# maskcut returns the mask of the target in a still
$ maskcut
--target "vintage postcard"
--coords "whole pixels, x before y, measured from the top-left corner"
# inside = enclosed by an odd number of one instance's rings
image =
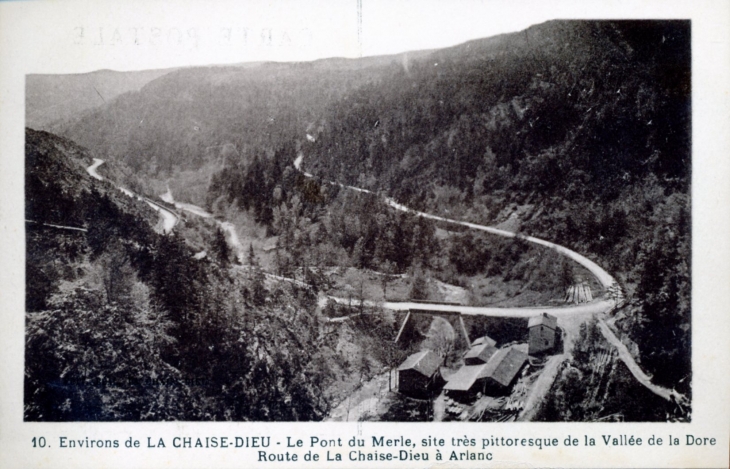
[[[728,125],[730,69],[730,5],[722,1],[686,2],[399,2],[355,0],[348,2],[2,2],[0,12],[2,296],[3,329],[0,438],[1,467],[418,467],[726,467],[729,459],[728,298]]]

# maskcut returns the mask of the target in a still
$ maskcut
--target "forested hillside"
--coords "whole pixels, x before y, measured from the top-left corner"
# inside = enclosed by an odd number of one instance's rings
[[[397,68],[379,84],[361,87],[346,105],[340,102],[330,107],[323,132],[303,149],[307,169],[315,174],[375,190],[384,190],[414,208],[488,224],[501,222],[505,214],[518,214],[523,232],[555,241],[592,257],[617,275],[633,299],[627,316],[621,323],[628,335],[639,343],[641,358],[659,382],[675,383],[689,374],[690,277],[690,51],[689,22],[549,22],[517,34],[476,41],[437,52],[404,68]]]
[[[392,329],[385,319],[365,319],[332,331],[317,311],[315,291],[286,283],[266,283],[253,254],[250,270],[234,266],[228,249],[220,249],[215,223],[185,217],[168,236],[154,231],[157,215],[143,202],[123,194],[111,182],[94,180],[84,169],[93,161],[89,152],[66,140],[44,132],[26,131],[26,200],[27,248],[25,419],[46,421],[133,420],[319,420],[356,381],[380,370],[388,360],[398,360],[402,353],[394,350],[382,328]],[[352,335],[347,356],[340,352],[341,335]],[[212,254],[201,258],[194,253],[202,247]],[[362,356],[365,348],[381,351]]]
[[[690,294],[691,281],[690,120],[691,113],[690,24],[684,21],[553,21],[516,33],[475,41],[441,50],[358,60],[329,59],[317,62],[186,69],[170,73],[91,112],[54,124],[55,131],[131,168],[150,184],[163,181],[192,201],[218,213],[234,210],[247,214],[277,238],[276,267],[282,273],[306,272],[308,266],[352,265],[385,271],[418,273],[422,267],[443,280],[467,287],[477,275],[488,274],[535,284],[537,291],[560,290],[576,273],[544,253],[531,251],[518,241],[496,242],[466,233],[437,233],[434,224],[395,214],[362,194],[348,195],[322,180],[331,180],[385,193],[412,207],[449,217],[502,226],[556,242],[596,260],[620,281],[629,301],[616,315],[616,325],[655,381],[689,392],[691,323]],[[305,179],[290,164],[300,154],[305,169],[320,179]]]
[[[396,56],[362,60],[332,59],[303,63],[266,63],[247,66],[203,67],[177,70],[150,82],[138,92],[125,94],[107,105],[56,123],[50,129],[101,153],[120,159],[137,172],[152,176],[171,172],[175,168],[197,168],[209,161],[224,158],[232,146],[238,154],[248,148],[267,156],[284,143],[304,136],[305,131],[318,132],[315,123],[327,104],[348,99],[348,95],[365,84],[378,81],[390,63],[399,63],[403,58]]]
[[[39,130],[46,130],[48,125],[59,120],[72,118],[94,108],[101,106],[122,94],[133,91],[137,91],[149,82],[171,71],[172,70],[151,70],[135,72],[119,72],[108,70],[104,70],[83,74],[57,75],[40,75],[34,74],[26,76],[26,126]]]

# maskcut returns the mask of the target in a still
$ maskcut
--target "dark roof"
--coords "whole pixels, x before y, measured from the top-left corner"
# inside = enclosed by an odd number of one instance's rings
[[[438,370],[442,362],[442,358],[430,350],[425,350],[412,355],[411,355],[398,367],[398,371],[413,369],[414,370],[429,378]]]
[[[464,366],[451,376],[444,388],[445,390],[468,391],[478,379],[490,378],[504,386],[508,386],[522,367],[528,358],[527,354],[518,350],[512,346],[508,348],[501,349],[494,353],[486,364],[476,365],[468,365]]]
[[[557,318],[547,313],[542,313],[541,315],[532,317],[529,320],[528,325],[528,329],[535,326],[544,325],[555,330],[557,327]]]
[[[512,347],[500,350],[494,354],[480,374],[479,378],[491,378],[495,381],[504,386],[508,386],[528,359],[528,355]]]
[[[482,343],[472,346],[468,352],[464,356],[464,360],[467,365],[475,365],[480,363],[487,363],[491,357],[497,350],[492,343],[486,341]]]

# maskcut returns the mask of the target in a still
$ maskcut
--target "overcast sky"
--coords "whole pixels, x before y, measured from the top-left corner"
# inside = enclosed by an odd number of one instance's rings
[[[348,57],[388,54],[412,50],[446,47],[472,39],[521,30],[531,25],[558,18],[656,17],[656,9],[644,11],[631,2],[601,2],[562,0],[541,1],[525,0],[409,0],[403,1],[367,0],[214,1],[180,0],[175,2],[154,0],[96,1],[66,1],[51,2],[3,2],[3,16],[0,20],[15,42],[7,46],[6,50],[22,49],[22,66],[29,73],[77,73],[101,69],[134,70],[191,65],[222,64],[265,60],[298,61],[337,56]],[[680,9],[665,8],[661,17],[687,17]]]

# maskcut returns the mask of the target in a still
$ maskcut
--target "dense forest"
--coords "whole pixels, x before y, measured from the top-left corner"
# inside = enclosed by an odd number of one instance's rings
[[[385,64],[401,62],[399,55],[358,60],[332,59],[301,63],[262,63],[240,66],[186,68],[170,72],[148,83],[138,92],[127,92],[108,104],[46,126],[42,129],[66,136],[97,152],[122,160],[137,173],[147,175],[170,172],[176,168],[197,169],[212,160],[223,160],[232,152],[236,154],[248,148],[262,157],[270,157],[274,150],[304,136],[305,129],[316,134],[315,124],[326,105],[348,99],[349,95],[366,84],[380,81],[384,73],[391,68]]]
[[[690,70],[689,22],[550,22],[513,35],[477,41],[433,53],[427,60],[413,61],[408,68],[392,69],[392,75],[377,85],[362,86],[346,106],[338,103],[330,108],[324,131],[304,148],[308,170],[322,176],[376,190],[384,190],[412,207],[487,224],[500,222],[506,207],[519,207],[522,231],[555,241],[594,258],[617,275],[632,298],[629,314],[620,323],[630,338],[639,343],[643,361],[661,383],[686,385],[690,369]]]
[[[506,240],[459,230],[388,209],[379,196],[387,195],[413,208],[456,219],[497,226],[554,241],[591,258],[617,278],[628,298],[624,307],[613,313],[623,339],[655,381],[689,394],[691,379],[690,23],[685,21],[552,21],[517,33],[477,40],[446,49],[356,60],[328,59],[307,63],[260,63],[243,66],[203,67],[172,71],[109,103],[44,127],[88,148],[91,153],[116,163],[121,178],[136,191],[159,194],[167,184],[179,199],[203,205],[215,215],[242,213],[276,239],[273,265],[277,273],[301,278],[313,285],[325,285],[327,267],[349,267],[409,276],[411,298],[429,298],[425,278],[432,277],[467,289],[480,277],[518,282],[550,299],[584,273],[551,251],[535,248],[518,238]],[[214,260],[193,263],[189,232],[168,237],[151,232],[141,241],[125,234],[117,249],[126,249],[132,285],[144,285],[141,304],[150,304],[140,322],[158,318],[159,344],[176,340],[196,350],[171,353],[172,346],[158,352],[163,364],[187,377],[205,368],[204,356],[221,363],[241,350],[250,362],[237,373],[205,369],[222,377],[195,410],[198,418],[223,418],[212,390],[230,389],[246,368],[245,380],[268,379],[274,392],[302,399],[301,411],[268,410],[270,419],[319,418],[328,404],[318,397],[328,381],[306,366],[314,356],[300,357],[298,380],[277,375],[273,364],[290,359],[279,350],[302,350],[293,341],[321,334],[312,294],[290,286],[261,294],[260,279],[231,274],[237,267],[224,265],[230,256],[212,233],[194,247],[219,253]],[[44,291],[33,312],[62,307],[58,285],[61,277],[82,286],[86,273],[54,272],[47,259],[37,286]],[[263,328],[241,318],[281,321],[293,312],[301,310],[292,336],[262,338]],[[72,262],[100,266],[105,253],[93,254],[93,241],[76,241]],[[202,342],[184,327],[193,311],[204,311],[193,319],[209,329]],[[106,210],[84,211],[65,218],[86,226]],[[65,203],[92,208],[103,200],[88,188],[83,203]],[[237,342],[236,334],[269,349],[260,353]],[[169,293],[177,281],[191,288],[189,297]],[[314,178],[307,178],[292,165],[298,156]],[[167,249],[180,264],[159,262],[159,253]],[[357,186],[373,192],[350,192],[329,181]],[[242,411],[226,418],[261,418]],[[29,179],[28,187],[50,189]],[[204,230],[190,219],[188,229]],[[255,378],[249,370],[267,369]],[[132,229],[132,222],[111,229]]]
[[[341,395],[331,386],[345,387],[348,377],[363,377],[402,358],[381,329],[393,329],[373,315],[334,332],[316,312],[316,291],[290,284],[266,284],[260,270],[237,269],[225,248],[221,249],[215,225],[204,227],[198,219],[183,220],[172,234],[164,235],[153,230],[158,216],[143,202],[127,196],[106,181],[95,181],[84,171],[92,156],[71,142],[44,132],[26,131],[26,193],[27,247],[25,419],[46,421],[97,420],[320,420]],[[187,240],[204,239],[211,256],[199,259]],[[348,355],[337,350],[342,335],[352,336]],[[361,349],[374,349],[381,352],[356,359]]]
[[[289,277],[311,269],[315,272],[327,267],[344,266],[378,271],[387,274],[408,274],[416,281],[419,272],[467,288],[473,278],[486,276],[506,280],[519,279],[527,289],[560,295],[574,280],[574,265],[552,251],[531,245],[520,238],[506,239],[468,231],[442,231],[438,236],[436,222],[390,209],[377,194],[352,191],[316,178],[307,178],[291,165],[294,148],[276,150],[268,160],[255,155],[230,155],[224,169],[211,176],[206,203],[215,212],[222,212],[221,207],[231,207],[250,214],[255,221],[266,227],[268,235],[277,237],[275,264],[276,272]],[[309,275],[308,280],[317,281]]]

